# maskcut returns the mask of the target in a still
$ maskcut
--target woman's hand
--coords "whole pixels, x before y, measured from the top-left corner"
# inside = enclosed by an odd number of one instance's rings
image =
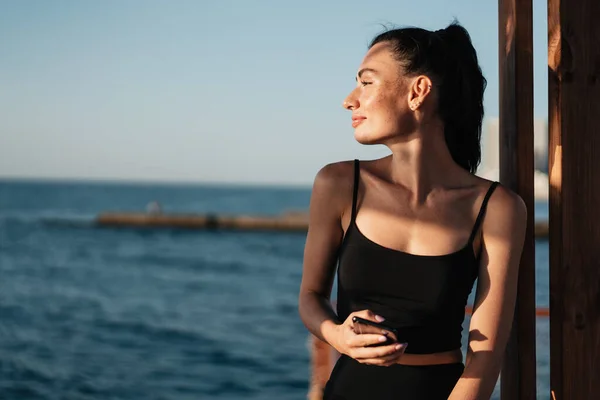
[[[361,363],[380,366],[389,366],[397,363],[404,352],[406,346],[395,342],[389,345],[381,345],[388,340],[389,332],[377,328],[364,326],[363,333],[355,332],[354,325],[351,317],[356,316],[376,322],[382,322],[384,319],[368,310],[351,313],[342,325],[338,325],[335,337],[331,344],[339,353],[347,355]],[[380,345],[375,347],[369,347],[367,346]]]

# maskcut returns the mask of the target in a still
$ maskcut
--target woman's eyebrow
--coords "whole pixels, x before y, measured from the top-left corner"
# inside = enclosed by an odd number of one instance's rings
[[[377,71],[375,69],[371,68],[364,68],[360,70],[359,71],[357,75],[359,77],[355,79],[357,79],[361,78],[362,74],[366,72],[377,73]]]

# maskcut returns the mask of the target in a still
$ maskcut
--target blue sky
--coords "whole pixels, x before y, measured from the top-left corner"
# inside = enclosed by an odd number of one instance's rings
[[[353,87],[356,70],[371,38],[385,26],[414,25],[429,29],[442,29],[456,17],[470,32],[488,83],[485,99],[486,117],[498,116],[497,1],[457,0],[290,1],[286,0],[116,0],[90,1],[0,0],[0,177],[9,177],[280,184],[310,184],[321,165],[343,159],[380,157],[388,153],[386,148],[361,146],[354,141],[349,113],[341,107],[342,100]],[[546,1],[534,0],[534,111],[537,118],[547,117]]]

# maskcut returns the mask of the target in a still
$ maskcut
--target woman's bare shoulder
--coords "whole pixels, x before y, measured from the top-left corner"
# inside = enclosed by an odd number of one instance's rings
[[[476,176],[477,183],[482,193],[486,193],[491,188],[492,184],[497,183],[497,185],[492,194],[489,200],[489,206],[494,207],[499,207],[505,209],[509,209],[517,212],[525,206],[523,199],[516,193],[498,181],[495,181]]]
[[[510,221],[517,226],[524,224],[527,216],[527,209],[524,200],[515,192],[499,182],[489,199],[486,210],[486,217],[484,220],[484,225],[498,225],[499,222],[503,221],[505,222]],[[487,192],[494,182],[481,178],[482,191]]]
[[[312,192],[312,196],[313,202],[323,203],[327,203],[329,207],[333,207],[342,212],[352,199],[354,180],[354,161],[350,160],[330,163],[322,167],[315,176]]]
[[[351,160],[347,161],[340,161],[327,164],[320,169],[317,174],[314,181],[314,189],[318,189],[324,191],[333,193],[350,189],[352,192],[354,173],[354,161]]]

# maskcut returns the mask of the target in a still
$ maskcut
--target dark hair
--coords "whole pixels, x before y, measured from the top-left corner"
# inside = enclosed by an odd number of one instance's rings
[[[438,112],[444,123],[444,132],[445,140],[453,160],[458,164],[472,173],[476,171],[481,159],[481,130],[483,114],[483,95],[487,82],[483,75],[478,62],[477,55],[467,31],[455,20],[447,28],[433,32],[420,28],[412,27],[388,30],[375,37],[369,47],[381,42],[391,42],[396,58],[408,75],[426,75],[432,80],[433,86],[438,93]]]

